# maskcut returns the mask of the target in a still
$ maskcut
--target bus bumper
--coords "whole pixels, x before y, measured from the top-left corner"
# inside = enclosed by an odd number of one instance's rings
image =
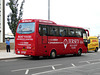
[[[35,51],[15,51],[16,54],[21,55],[31,55],[35,56]]]

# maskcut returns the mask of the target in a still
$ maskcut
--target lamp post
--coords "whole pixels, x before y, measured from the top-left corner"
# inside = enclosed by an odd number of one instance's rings
[[[50,20],[50,0],[48,0],[48,20]]]

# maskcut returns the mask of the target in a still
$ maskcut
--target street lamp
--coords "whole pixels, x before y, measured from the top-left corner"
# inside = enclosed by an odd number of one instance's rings
[[[50,20],[50,0],[48,0],[48,20]]]

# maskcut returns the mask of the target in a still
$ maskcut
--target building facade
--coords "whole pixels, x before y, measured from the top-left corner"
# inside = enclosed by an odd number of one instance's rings
[[[6,42],[5,41],[5,0],[0,0],[0,43]]]

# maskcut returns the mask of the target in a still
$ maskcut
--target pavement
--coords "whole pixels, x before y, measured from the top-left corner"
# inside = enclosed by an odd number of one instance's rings
[[[18,58],[22,58],[26,56],[22,55],[19,55],[15,54],[14,50],[11,50],[11,51],[7,53],[6,50],[0,50],[0,60],[11,59]]]

